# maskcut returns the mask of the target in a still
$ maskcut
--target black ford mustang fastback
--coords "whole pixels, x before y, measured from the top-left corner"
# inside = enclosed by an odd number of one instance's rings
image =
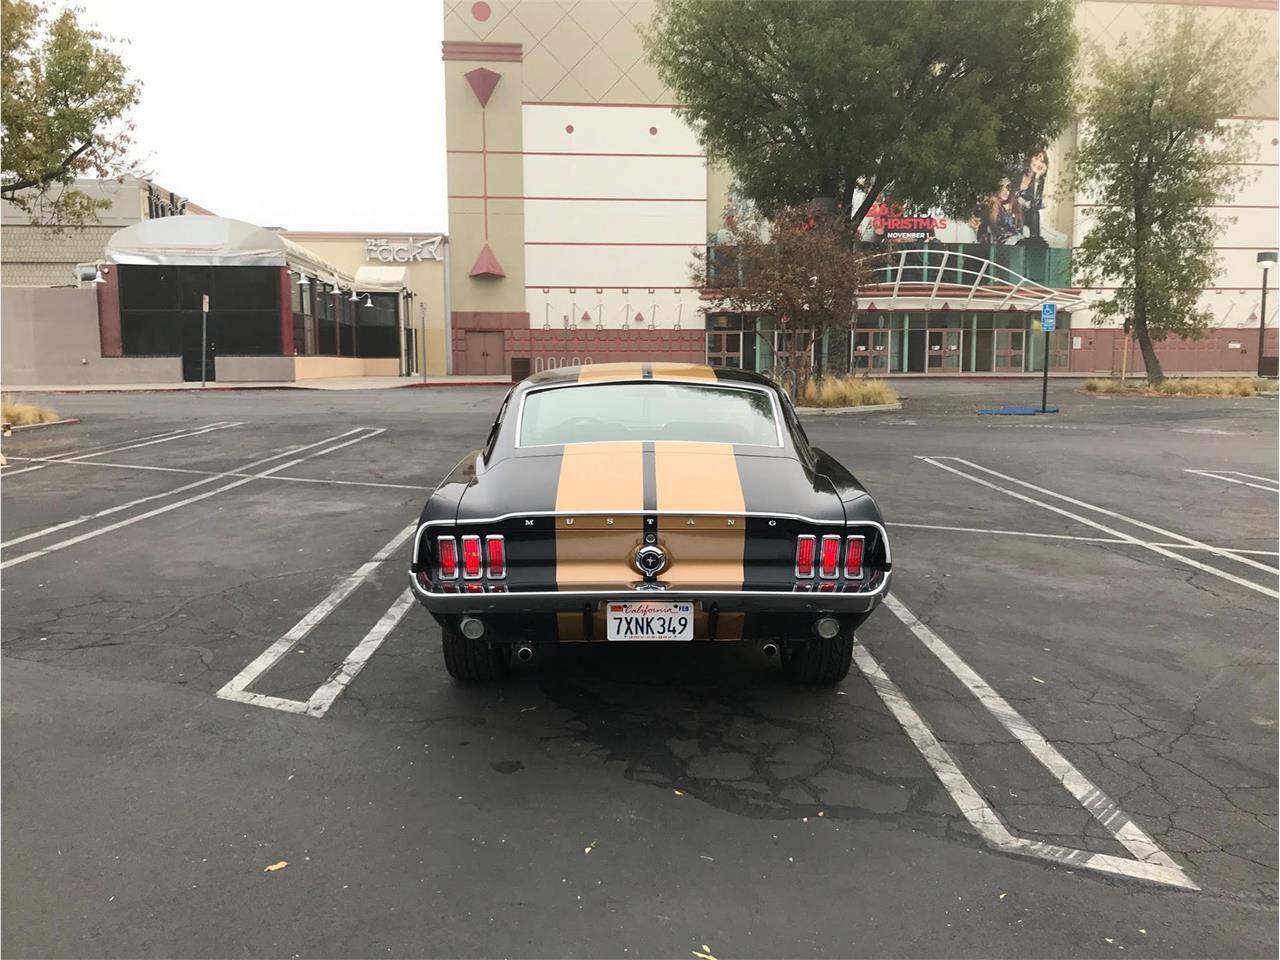
[[[873,499],[845,467],[809,443],[785,392],[760,375],[687,363],[595,364],[544,371],[510,389],[482,448],[467,455],[431,494],[421,514],[411,563],[412,590],[441,626],[446,667],[457,680],[496,679],[507,673],[513,651],[525,661],[544,643],[614,641],[752,641],[781,656],[786,673],[797,680],[827,684],[843,679],[849,668],[855,630],[890,590],[891,554],[883,519]]]

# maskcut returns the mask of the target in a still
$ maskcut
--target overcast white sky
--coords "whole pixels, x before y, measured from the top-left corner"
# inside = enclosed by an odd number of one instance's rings
[[[136,124],[136,155],[160,184],[219,214],[259,224],[301,230],[428,232],[446,230],[440,0],[367,0],[357,3],[322,0],[220,0],[211,4],[156,0],[77,0],[86,21],[127,42],[120,51],[144,88],[132,116]]]

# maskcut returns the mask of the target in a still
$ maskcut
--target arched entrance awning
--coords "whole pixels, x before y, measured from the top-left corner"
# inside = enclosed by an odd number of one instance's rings
[[[402,269],[395,275],[382,274],[353,276],[304,247],[271,230],[238,220],[213,216],[186,215],[144,220],[115,232],[105,247],[107,261],[125,265],[169,266],[285,266],[297,273],[304,273],[328,283],[363,292],[399,292],[405,285]]]
[[[952,250],[921,248],[888,250],[871,256],[871,280],[860,289],[859,310],[1038,310],[1044,303],[1053,302],[1066,313],[1089,305],[1078,289],[1053,288],[1032,280],[1003,265],[981,257]]]

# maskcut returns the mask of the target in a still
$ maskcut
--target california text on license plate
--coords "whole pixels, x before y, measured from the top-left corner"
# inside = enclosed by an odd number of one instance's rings
[[[631,640],[665,640],[688,641],[693,639],[693,602],[610,602],[606,604],[607,636],[608,641]]]

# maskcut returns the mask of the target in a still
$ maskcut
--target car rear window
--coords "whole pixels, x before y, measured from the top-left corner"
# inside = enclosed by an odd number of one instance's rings
[[[614,441],[687,441],[728,443],[780,447],[777,413],[769,393],[759,390],[650,381],[563,387],[531,392],[525,396],[519,430],[518,446],[531,446]]]

